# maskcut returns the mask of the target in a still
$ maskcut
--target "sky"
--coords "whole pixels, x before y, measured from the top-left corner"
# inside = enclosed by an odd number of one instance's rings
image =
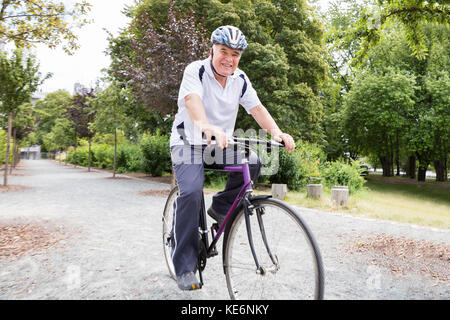
[[[43,75],[50,72],[54,75],[40,86],[41,95],[61,89],[64,89],[73,94],[74,83],[78,82],[85,86],[94,86],[97,79],[101,77],[101,70],[109,66],[110,62],[109,58],[104,52],[108,45],[106,29],[114,35],[118,35],[120,29],[127,26],[129,20],[125,15],[121,13],[125,5],[134,5],[134,0],[87,0],[92,6],[88,19],[93,19],[92,23],[86,25],[79,29],[73,31],[78,37],[78,43],[80,48],[71,56],[64,52],[62,48],[50,49],[43,45],[39,45],[33,50],[40,64],[40,70]]]
[[[108,67],[110,63],[110,58],[104,52],[108,46],[106,29],[115,36],[119,33],[120,29],[128,26],[129,20],[122,12],[126,5],[133,5],[135,0],[87,0],[93,6],[88,17],[94,21],[73,32],[78,36],[78,43],[80,48],[71,56],[64,52],[62,48],[50,49],[43,45],[38,45],[33,51],[37,58],[40,64],[40,70],[43,75],[50,72],[54,75],[42,84],[37,95],[43,97],[48,93],[61,89],[66,90],[73,95],[74,84],[78,82],[87,87],[94,86],[96,81],[102,76],[101,70]],[[319,0],[318,4],[323,7],[328,2],[325,0]],[[64,3],[71,3],[75,0],[65,0]]]

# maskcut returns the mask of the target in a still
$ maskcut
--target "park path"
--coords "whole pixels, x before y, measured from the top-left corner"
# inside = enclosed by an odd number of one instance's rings
[[[84,168],[65,166],[49,160],[21,161],[21,169],[9,178],[9,184],[27,186],[21,190],[0,193],[0,227],[23,226],[22,230],[34,230],[37,235],[27,243],[32,243],[30,250],[21,254],[6,254],[0,240],[0,299],[229,299],[219,256],[209,260],[204,277],[205,285],[202,290],[182,293],[168,276],[161,245],[161,216],[166,198],[155,191],[155,196],[149,195],[149,190],[168,190],[167,184],[122,176],[118,179],[111,179],[111,173],[97,171],[89,172]],[[393,237],[397,239],[404,237],[418,243],[426,241],[447,249],[450,244],[450,231],[360,218],[308,209],[298,208],[317,238],[323,257],[326,274],[325,299],[450,299],[449,262],[444,263],[444,276],[408,269],[396,270],[395,261],[390,264],[382,263],[377,255],[359,252],[354,244],[370,237]],[[212,196],[207,196],[206,202],[210,202]],[[40,241],[47,245],[35,245]]]

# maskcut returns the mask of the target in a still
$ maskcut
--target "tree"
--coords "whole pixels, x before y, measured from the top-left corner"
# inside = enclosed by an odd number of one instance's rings
[[[39,70],[39,65],[36,61],[33,55],[24,56],[22,50],[17,48],[9,59],[4,53],[0,52],[0,98],[2,110],[8,115],[8,131],[6,153],[6,157],[4,181],[4,185],[7,186],[7,171],[9,159],[9,154],[13,115],[22,104],[30,101],[32,93],[36,91],[39,85],[51,75],[47,74],[42,80]]]
[[[21,142],[26,136],[34,130],[34,117],[31,103],[27,102],[19,106],[15,111],[13,115],[12,130],[12,138],[14,143],[12,150],[12,156],[10,169],[10,173],[12,173],[12,169],[15,168],[16,164],[18,161],[17,157],[18,153],[18,149]]]
[[[61,2],[53,0],[35,0],[31,1],[23,0],[2,0],[0,3],[0,42],[14,42],[17,48],[29,48],[37,43],[43,43],[52,49],[61,44],[62,39],[68,43],[62,47],[66,52],[70,54],[78,48],[76,35],[71,31],[74,25],[80,27],[88,22],[85,16],[92,6],[84,0],[70,7]]]
[[[328,78],[323,87],[320,97],[324,108],[322,122],[321,122],[325,135],[325,140],[324,149],[329,160],[336,160],[347,155],[354,159],[358,157],[358,147],[351,145],[345,137],[342,118],[342,112],[343,98],[346,93],[350,91],[353,78],[357,69],[353,63],[361,46],[362,39],[358,37],[348,37],[347,34],[355,25],[367,6],[374,2],[371,0],[334,0],[328,4],[328,9],[321,16],[325,23],[326,31],[325,36],[325,40],[328,52],[327,58],[328,70]]]
[[[44,151],[49,151],[55,149],[47,149],[48,144],[44,143],[44,137],[53,130],[52,129],[56,122],[56,120],[62,117],[64,112],[72,103],[72,97],[67,91],[63,90],[57,90],[59,91],[52,92],[46,95],[44,99],[36,101],[35,106],[33,110],[35,114],[36,124],[35,123],[36,129],[35,131],[37,140],[36,143],[42,145]]]
[[[426,44],[424,25],[429,24],[438,24],[448,26],[450,19],[450,8],[448,0],[404,0],[400,1],[396,0],[377,0],[377,5],[365,10],[357,23],[349,34],[350,37],[357,37],[362,39],[361,49],[358,53],[360,58],[364,56],[370,48],[377,44],[381,37],[383,27],[394,21],[399,22],[404,26],[407,41],[414,56],[420,60],[425,58],[429,48]]]
[[[318,97],[326,72],[325,55],[322,26],[306,3],[300,0],[278,1],[212,1],[192,0],[164,1],[150,0],[140,2],[132,11],[134,29],[117,38],[117,47],[111,49],[113,56],[112,67],[119,71],[114,74],[121,76],[121,64],[124,60],[135,61],[139,59],[139,55],[144,55],[145,60],[150,55],[144,50],[133,50],[129,43],[136,40],[142,47],[151,41],[142,41],[144,33],[138,27],[147,23],[139,22],[142,17],[149,17],[153,29],[160,35],[172,28],[170,15],[171,9],[178,18],[177,12],[188,12],[196,14],[187,16],[186,23],[181,23],[183,19],[179,20],[181,25],[191,27],[177,31],[185,38],[176,42],[172,48],[177,52],[192,45],[185,37],[197,39],[208,38],[213,30],[222,25],[234,25],[241,29],[249,40],[250,45],[242,56],[240,66],[250,78],[262,102],[271,113],[281,128],[293,134],[296,138],[301,137],[313,141],[322,141],[323,133],[319,123],[322,115],[322,107]],[[179,69],[178,78],[174,77],[177,88],[181,79],[182,69],[189,62],[203,58],[206,52],[202,50],[182,55],[186,59],[183,64],[175,64]],[[255,126],[253,119],[240,109],[236,126],[245,130]],[[143,83],[144,79],[158,78],[160,74],[153,72],[140,73],[141,77],[136,79]],[[174,62],[168,57],[160,66],[154,66],[163,70]],[[173,102],[171,111],[166,118],[171,120],[177,106]],[[148,107],[158,109],[153,100]],[[148,85],[144,89],[150,91],[154,88]],[[171,95],[176,98],[176,91]]]
[[[450,77],[448,72],[442,71],[432,76],[427,77],[425,80],[425,87],[429,93],[432,104],[431,112],[432,114],[434,132],[433,141],[434,158],[433,162],[436,174],[436,181],[448,181],[448,165],[450,149],[450,114],[449,110],[450,106]]]
[[[43,143],[47,150],[58,150],[62,151],[72,145],[74,140],[76,136],[74,128],[75,126],[72,121],[66,118],[59,118],[55,120],[54,125],[49,133],[46,134],[43,138]]]
[[[198,17],[206,17],[198,22],[205,26],[209,35],[217,26],[230,24],[236,26],[242,30],[248,39],[249,45],[241,59],[240,66],[248,75],[262,102],[272,115],[281,129],[292,134],[296,139],[300,138],[304,140],[323,144],[323,131],[320,123],[323,113],[322,105],[318,97],[325,79],[327,66],[325,60],[326,52],[323,40],[323,25],[305,1],[298,0],[232,1],[222,2],[218,1],[210,2],[193,0],[191,1],[176,1],[181,8],[196,12]],[[236,126],[245,130],[255,126],[253,119],[241,108],[239,112]]]
[[[95,119],[90,125],[91,130],[106,133],[114,132],[114,147],[113,170],[113,176],[114,178],[116,173],[117,145],[117,130],[123,128],[129,120],[128,119],[125,113],[127,106],[130,102],[130,94],[127,89],[121,88],[116,83],[112,83],[111,85],[97,95],[94,99],[90,99],[96,114]]]
[[[113,69],[113,74],[116,79],[125,80],[139,102],[149,109],[155,110],[163,115],[173,115],[176,111],[178,90],[185,67],[191,62],[206,55],[208,47],[204,32],[198,30],[192,13],[183,14],[171,5],[165,17],[166,23],[156,22],[162,26],[156,25],[155,17],[144,11],[137,15],[131,26],[132,37],[129,44],[133,50],[133,56],[128,55],[124,52],[119,52],[121,63],[118,69]]]
[[[404,115],[410,112],[414,106],[415,78],[407,73],[392,69],[383,74],[361,72],[353,83],[352,88],[345,98],[344,105],[344,124],[346,135],[351,145],[358,146],[362,152],[376,154],[381,162],[384,176],[393,176],[393,166],[395,153],[399,151],[395,148],[400,144],[399,138],[402,131],[406,129],[407,123]]]
[[[418,181],[425,181],[426,170],[432,162],[435,166],[438,181],[447,179],[446,172],[450,139],[449,134],[450,123],[448,98],[450,90],[448,84],[450,63],[449,48],[450,50],[449,28],[441,25],[431,24],[424,26],[425,42],[430,51],[424,60],[412,55],[406,35],[401,25],[397,24],[385,29],[381,41],[368,52],[357,73],[358,80],[347,95],[345,114],[347,133],[352,146],[363,146],[368,143],[373,145],[361,151],[366,153],[370,152],[380,155],[379,143],[386,144],[383,136],[390,137],[389,152],[383,151],[386,155],[384,161],[389,160],[391,167],[394,157],[399,169],[401,155],[408,155],[409,168],[415,169],[416,158],[418,162]],[[383,114],[380,107],[391,111],[394,116],[386,125],[382,118]],[[399,82],[396,74],[409,78],[410,84]],[[395,100],[407,102],[408,96],[413,102],[412,106],[400,103],[394,104]],[[385,77],[391,77],[391,89],[385,89],[390,83],[383,83]],[[374,123],[378,123],[381,130],[378,135],[370,135],[377,132]],[[416,176],[410,169],[409,176]],[[375,114],[370,110],[376,110]]]
[[[77,83],[75,86],[74,94],[72,98],[71,105],[67,106],[64,113],[67,118],[73,122],[75,134],[74,144],[75,150],[74,160],[76,166],[77,161],[76,158],[76,150],[78,143],[78,137],[83,137],[88,138],[89,147],[88,160],[88,171],[90,171],[91,159],[91,140],[95,133],[92,129],[89,124],[93,122],[95,117],[95,111],[92,107],[92,104],[90,99],[95,97],[95,88],[87,88],[82,85]]]

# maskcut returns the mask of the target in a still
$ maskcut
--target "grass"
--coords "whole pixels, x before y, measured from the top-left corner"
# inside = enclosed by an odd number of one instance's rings
[[[295,205],[356,216],[386,220],[445,229],[450,229],[450,182],[441,182],[429,181],[420,183],[412,179],[401,177],[383,177],[370,174],[363,190],[349,197],[348,206],[341,208],[337,208],[332,205],[330,191],[325,188],[321,199],[317,200],[306,197],[306,191],[295,192],[289,191],[284,200],[288,203]],[[270,188],[262,187],[255,190],[255,194],[270,194]],[[209,191],[217,191],[223,189],[224,184],[216,184]]]

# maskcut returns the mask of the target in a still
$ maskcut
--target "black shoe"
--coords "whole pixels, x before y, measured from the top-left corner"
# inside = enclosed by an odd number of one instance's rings
[[[200,289],[201,287],[200,283],[197,279],[197,278],[193,272],[187,272],[180,276],[177,281],[178,285],[178,287],[182,290],[193,290]]]
[[[218,222],[219,228],[221,226],[226,216],[219,213],[218,213],[211,207],[207,210],[207,214],[212,218]]]

